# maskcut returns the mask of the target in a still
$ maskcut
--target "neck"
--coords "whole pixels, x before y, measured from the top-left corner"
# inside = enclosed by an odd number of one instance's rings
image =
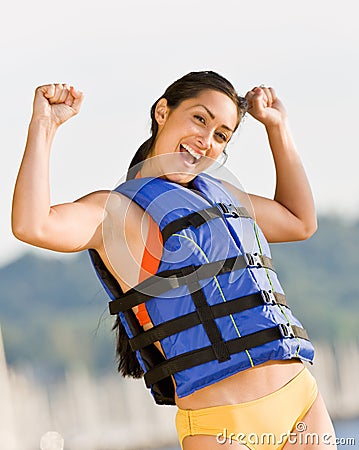
[[[173,182],[185,187],[188,187],[192,181],[195,177],[194,174],[189,174],[185,172],[171,172],[163,170],[158,162],[155,158],[150,158],[145,160],[140,170],[140,178],[148,177],[152,177],[165,179],[169,181]]]

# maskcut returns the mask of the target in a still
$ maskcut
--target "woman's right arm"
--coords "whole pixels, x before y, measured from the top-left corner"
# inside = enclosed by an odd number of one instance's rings
[[[34,100],[33,113],[29,127],[27,143],[17,179],[13,198],[12,219],[12,229],[15,236],[19,239],[33,245],[57,251],[72,252],[83,250],[87,248],[97,248],[101,242],[101,227],[105,205],[109,193],[105,191],[90,194],[72,203],[50,206],[49,163],[52,141],[59,126],[67,120],[79,112],[83,98],[83,94],[72,87],[60,84],[37,87]]]

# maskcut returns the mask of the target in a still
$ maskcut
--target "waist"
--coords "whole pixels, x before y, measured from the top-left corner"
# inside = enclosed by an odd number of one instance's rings
[[[199,409],[216,406],[235,404],[251,401],[260,398],[273,392],[281,388],[297,375],[303,368],[303,363],[297,359],[290,360],[270,361],[246,370],[235,374],[204,388],[200,389],[192,394],[181,398],[176,397],[176,405],[181,409]]]

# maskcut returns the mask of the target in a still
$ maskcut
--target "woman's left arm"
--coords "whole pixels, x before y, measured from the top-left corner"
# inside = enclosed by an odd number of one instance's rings
[[[302,240],[310,237],[317,229],[316,213],[313,198],[308,180],[289,130],[287,116],[284,106],[277,97],[273,88],[257,87],[247,93],[246,98],[249,104],[248,112],[265,126],[274,160],[276,175],[276,185],[274,198],[270,199],[255,195],[249,194],[256,220],[269,242],[278,242]]]

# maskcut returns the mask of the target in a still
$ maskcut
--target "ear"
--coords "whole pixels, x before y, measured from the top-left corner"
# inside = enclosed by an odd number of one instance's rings
[[[157,103],[155,109],[155,118],[159,126],[163,125],[165,123],[168,116],[169,110],[168,106],[167,101],[165,98],[161,98]]]

